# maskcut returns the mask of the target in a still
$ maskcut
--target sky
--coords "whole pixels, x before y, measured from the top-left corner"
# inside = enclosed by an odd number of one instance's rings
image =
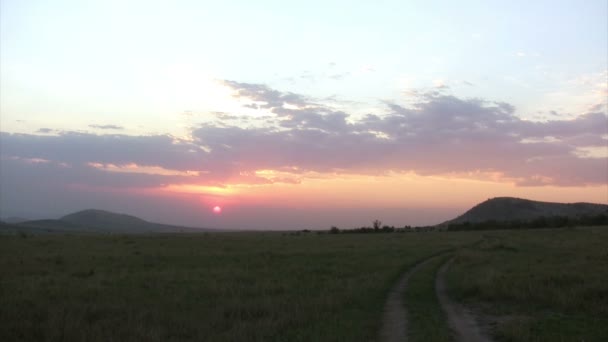
[[[91,207],[135,215],[151,221],[214,228],[265,229],[323,229],[334,225],[344,228],[369,225],[375,218],[394,226],[438,224],[491,197],[511,196],[546,201],[608,203],[608,3],[604,1],[312,1],[288,3],[281,1],[82,1],[0,0],[0,217],[19,216],[30,218],[56,217]]]

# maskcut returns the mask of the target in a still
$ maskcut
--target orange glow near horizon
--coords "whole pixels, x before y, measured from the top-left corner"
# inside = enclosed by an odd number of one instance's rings
[[[232,195],[236,194],[236,189],[231,186],[212,186],[192,184],[172,184],[174,185],[169,185],[162,188],[161,189],[166,192],[197,194],[203,194],[219,196],[225,196]]]
[[[553,202],[583,202],[608,203],[608,190],[605,185],[584,187],[530,186],[517,186],[512,183],[496,181],[497,175],[485,175],[483,180],[457,177],[423,176],[410,173],[377,176],[361,175],[339,175],[327,174],[314,178],[302,178],[299,183],[231,184],[221,187],[190,184],[170,185],[159,189],[166,194],[199,194],[205,203],[212,205],[216,202],[244,205],[261,205],[278,207],[333,208],[424,208],[435,207],[450,208],[470,206],[489,198],[506,196]]]

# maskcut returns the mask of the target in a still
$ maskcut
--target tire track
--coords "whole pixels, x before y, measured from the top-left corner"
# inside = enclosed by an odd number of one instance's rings
[[[442,265],[437,273],[435,284],[436,294],[441,306],[447,317],[449,326],[455,334],[455,340],[458,342],[489,342],[493,341],[489,337],[485,336],[471,313],[462,306],[452,301],[447,294],[445,276],[447,270],[454,260],[453,256],[451,259]]]
[[[407,311],[404,305],[404,294],[407,288],[407,284],[410,277],[419,269],[440,255],[434,255],[418,263],[406,271],[399,279],[390,291],[384,307],[383,322],[380,334],[380,340],[386,342],[403,342],[408,340],[408,326]]]

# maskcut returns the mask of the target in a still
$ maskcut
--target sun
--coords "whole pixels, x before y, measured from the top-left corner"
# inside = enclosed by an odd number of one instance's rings
[[[213,212],[216,214],[220,214],[222,212],[222,208],[220,206],[216,206],[213,208]]]

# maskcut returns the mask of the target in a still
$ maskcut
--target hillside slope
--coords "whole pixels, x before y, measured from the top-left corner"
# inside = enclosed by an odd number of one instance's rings
[[[563,203],[543,202],[517,198],[507,197],[497,197],[485,201],[475,206],[460,216],[452,220],[443,223],[442,225],[448,224],[469,222],[474,223],[490,221],[506,222],[509,221],[528,221],[543,217],[548,217],[563,216],[571,218],[604,214],[608,214],[608,205],[588,203]]]

